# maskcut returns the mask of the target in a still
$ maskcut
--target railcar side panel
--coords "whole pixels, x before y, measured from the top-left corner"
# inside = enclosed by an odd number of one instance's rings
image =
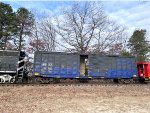
[[[15,51],[0,51],[0,73],[16,73],[17,63],[18,60],[18,56],[19,52]]]
[[[34,63],[34,67],[33,71],[35,76],[51,77],[58,78],[75,78],[75,77],[80,75],[79,62],[79,55],[75,54],[64,53],[54,52],[36,52],[35,54]]]
[[[99,78],[131,78],[135,75],[137,75],[136,63],[135,58],[120,57],[108,56],[93,55],[89,55],[89,76]]]

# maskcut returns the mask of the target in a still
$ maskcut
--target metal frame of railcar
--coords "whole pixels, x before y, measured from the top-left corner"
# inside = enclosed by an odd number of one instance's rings
[[[87,54],[73,53],[57,52],[51,52],[39,51],[36,53],[42,54],[49,54],[49,53],[57,55],[58,53],[58,55],[61,54],[65,54],[72,55],[70,54],[80,55],[80,57],[83,56],[87,56],[88,59],[88,55],[98,55],[104,57],[112,57],[125,58],[136,58],[132,56],[130,57],[126,57],[115,55],[107,55],[93,54]],[[73,79],[103,79],[101,78],[106,79],[103,77],[98,77],[84,76],[77,76],[74,78],[73,76]],[[62,77],[58,78],[60,77],[55,76],[57,77],[53,77],[51,78],[62,79],[60,78],[65,79],[65,78]],[[40,77],[40,76],[44,79],[43,77],[45,77],[40,75],[35,75],[35,77]],[[114,82],[118,82],[118,78],[117,80],[114,80]],[[136,78],[138,76],[133,76],[133,78]],[[33,68],[35,68],[35,64],[34,64]],[[36,56],[36,55],[35,53],[34,59]],[[35,63],[35,59],[34,60]],[[46,76],[45,78],[47,78]]]

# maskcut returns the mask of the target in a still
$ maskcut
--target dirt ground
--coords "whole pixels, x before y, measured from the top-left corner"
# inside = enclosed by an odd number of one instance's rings
[[[108,113],[150,113],[150,85],[146,86],[147,85],[139,86],[131,86],[127,85],[121,86],[89,86],[91,85],[85,86],[87,85],[81,86],[53,86],[49,85],[51,86],[0,86],[0,113],[103,113],[101,112]]]

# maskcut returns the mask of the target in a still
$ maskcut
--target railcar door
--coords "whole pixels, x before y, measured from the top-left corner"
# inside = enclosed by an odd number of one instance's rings
[[[80,76],[88,76],[88,55],[80,55]]]

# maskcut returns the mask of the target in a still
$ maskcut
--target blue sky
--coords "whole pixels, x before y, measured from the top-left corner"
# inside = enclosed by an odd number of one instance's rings
[[[127,30],[128,28],[129,35],[131,35],[135,29],[146,29],[148,34],[149,39],[150,41],[150,2],[144,2],[141,0],[139,1],[103,1],[101,2],[103,6],[104,10],[108,16],[112,19],[116,21],[120,24],[126,26]],[[47,17],[50,13],[50,15],[56,14],[60,15],[58,11],[63,7],[67,7],[69,6],[74,2],[70,1],[37,1],[5,1],[5,3],[7,3],[11,5],[15,11],[20,7],[25,7],[31,10],[36,10],[38,13],[38,17],[42,17],[44,13]]]

